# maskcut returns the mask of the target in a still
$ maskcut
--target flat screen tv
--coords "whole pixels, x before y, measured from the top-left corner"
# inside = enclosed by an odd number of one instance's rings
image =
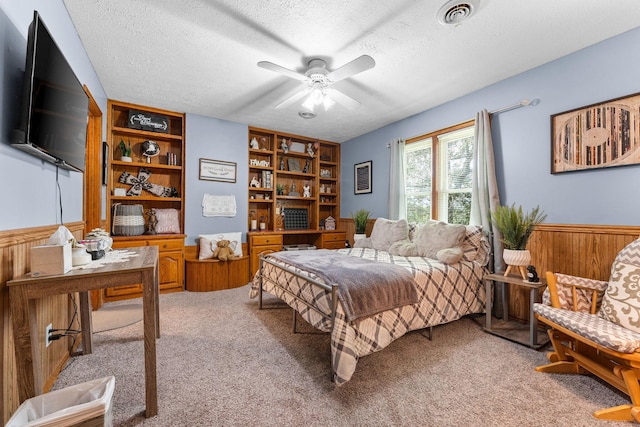
[[[89,99],[78,79],[36,10],[34,16],[28,34],[20,128],[14,131],[11,145],[65,169],[81,172],[85,170],[85,157]]]

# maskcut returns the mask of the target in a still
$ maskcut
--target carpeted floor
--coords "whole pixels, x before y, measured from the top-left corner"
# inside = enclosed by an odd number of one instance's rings
[[[143,307],[141,303],[130,304],[132,303],[121,304],[107,304],[98,310],[92,312],[92,328],[95,333],[121,328],[139,322],[143,319]]]
[[[94,354],[74,358],[56,381],[54,389],[109,375],[117,377],[113,405],[114,425],[177,426],[581,426],[606,427],[629,424],[595,420],[590,414],[597,409],[628,403],[626,396],[593,378],[588,376],[542,374],[534,371],[534,367],[546,362],[545,354],[483,332],[479,324],[484,318],[464,319],[434,328],[434,340],[429,342],[420,332],[413,332],[401,338],[382,351],[362,358],[351,381],[337,389],[330,380],[329,336],[322,334],[291,334],[291,311],[287,309],[257,310],[257,301],[248,299],[248,286],[236,289],[205,293],[182,292],[160,296],[161,337],[157,342],[159,415],[149,419],[143,418],[144,396],[142,322],[94,335]]]

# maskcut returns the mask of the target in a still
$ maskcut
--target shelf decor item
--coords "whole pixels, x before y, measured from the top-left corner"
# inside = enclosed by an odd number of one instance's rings
[[[495,227],[502,235],[501,240],[504,245],[503,258],[507,267],[504,274],[506,277],[515,266],[523,279],[527,281],[527,272],[525,267],[529,265],[531,260],[530,252],[526,248],[527,243],[535,226],[543,222],[546,218],[546,214],[537,206],[529,212],[525,213],[521,206],[516,207],[513,203],[511,206],[498,206],[495,210],[491,212],[491,220]]]
[[[150,113],[131,109],[133,110],[129,110],[127,127],[134,129],[164,133],[169,133],[169,118],[164,115]]]
[[[128,162],[132,162],[132,160],[131,156],[132,150],[130,142],[126,145],[125,146],[124,140],[121,139],[119,144],[118,146],[121,151],[121,156],[120,160],[123,161]]]
[[[141,204],[128,205],[122,204],[115,204],[114,206],[112,234],[116,236],[137,236],[145,233],[145,227],[144,210]]]

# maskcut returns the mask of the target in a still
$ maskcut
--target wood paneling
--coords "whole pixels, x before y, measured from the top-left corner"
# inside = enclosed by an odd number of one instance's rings
[[[2,340],[2,353],[0,361],[2,381],[0,413],[4,424],[19,405],[17,386],[13,333],[11,321],[9,294],[6,284],[7,281],[29,272],[30,260],[30,248],[45,243],[51,234],[57,230],[58,225],[46,226],[15,230],[0,231],[0,287],[2,306],[2,324],[0,330],[0,336]],[[45,380],[43,391],[48,391],[67,359],[72,341],[65,339],[52,342],[49,347],[45,347],[44,334],[46,326],[50,323],[56,328],[67,328],[74,308],[69,296],[62,295],[35,301],[36,313],[39,335],[38,340],[39,344],[38,350],[41,356],[41,369],[42,375]],[[77,239],[82,238],[84,226],[83,221],[65,225]],[[80,328],[77,323],[74,328]]]
[[[531,251],[532,262],[541,277],[548,271],[607,281],[610,275],[610,269],[613,261],[620,250],[625,246],[640,236],[640,226],[569,225],[563,224],[540,224],[532,235],[527,248]],[[510,287],[510,315],[521,320],[528,320],[528,293],[524,290],[517,287]]]

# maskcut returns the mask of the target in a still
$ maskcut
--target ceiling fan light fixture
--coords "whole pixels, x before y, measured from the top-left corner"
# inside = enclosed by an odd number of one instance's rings
[[[477,9],[478,8],[479,0],[450,0],[439,9],[437,13],[437,19],[440,24],[457,26],[468,20]]]
[[[323,104],[325,111],[329,110],[335,103],[336,102],[327,95],[325,95],[322,104],[323,102]]]

